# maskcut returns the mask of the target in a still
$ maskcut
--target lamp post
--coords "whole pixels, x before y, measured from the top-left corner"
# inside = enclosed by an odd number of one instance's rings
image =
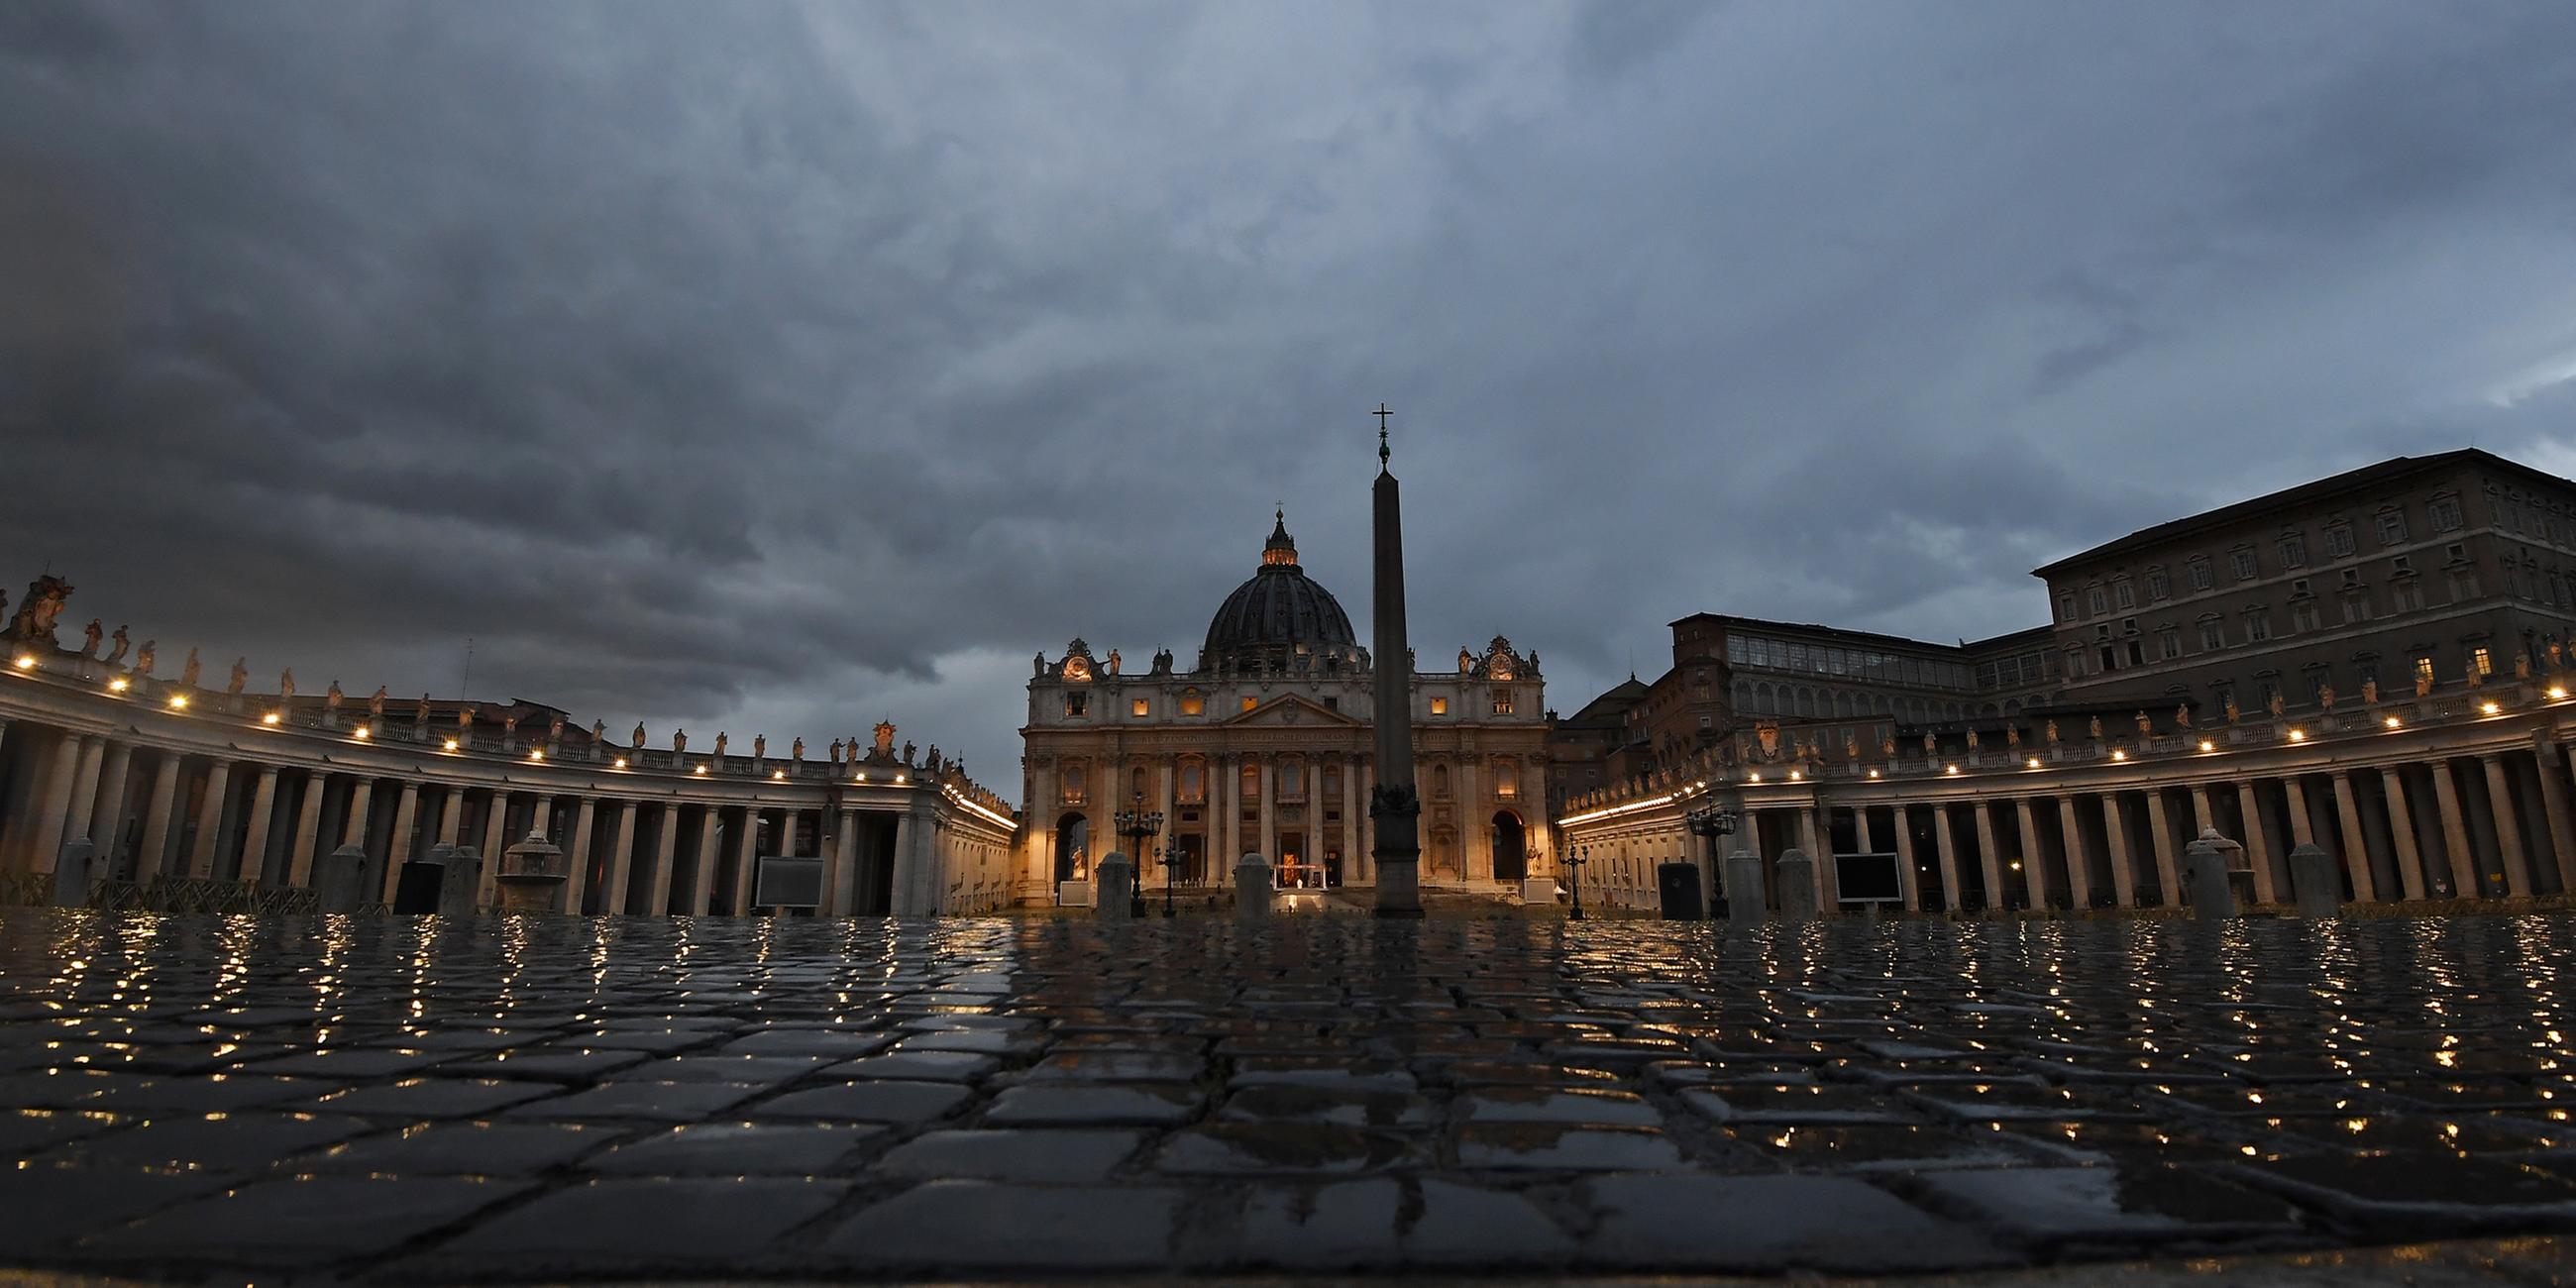
[[[1164,867],[1166,879],[1166,896],[1163,917],[1168,920],[1176,916],[1173,899],[1173,872],[1171,860],[1170,847],[1158,847],[1157,854],[1158,862]]]
[[[1585,848],[1577,847],[1568,851],[1562,862],[1572,871],[1572,903],[1569,913],[1569,920],[1584,920],[1580,897],[1580,869],[1590,862]]]
[[[1160,833],[1165,817],[1160,811],[1144,811],[1144,794],[1138,790],[1133,797],[1134,805],[1129,809],[1116,811],[1114,817],[1117,833],[1129,840],[1129,853],[1142,860],[1144,840]],[[1140,879],[1131,883],[1131,917],[1141,919],[1146,915]]]
[[[1685,814],[1685,822],[1691,833],[1708,839],[1714,888],[1719,898],[1724,898],[1724,858],[1718,848],[1718,837],[1733,834],[1739,824],[1740,816],[1736,810],[1706,805],[1691,810]],[[1709,910],[1712,919],[1717,918],[1716,899],[1712,899]]]

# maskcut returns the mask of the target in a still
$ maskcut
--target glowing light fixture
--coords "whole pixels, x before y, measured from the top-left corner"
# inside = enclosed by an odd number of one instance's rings
[[[617,757],[613,763],[613,767],[617,769],[624,769],[628,767],[628,760],[624,757]]]
[[[272,726],[280,725],[281,719],[280,714],[275,712],[263,714],[261,721],[263,725]]]
[[[1956,775],[1960,773],[1960,767],[1955,764],[1950,764],[1945,768],[1945,773],[1949,775]]]
[[[107,687],[112,692],[122,693],[127,691],[130,687],[129,681],[121,676],[110,681]]]
[[[2115,761],[2124,761],[2128,758],[2125,749],[2114,749],[2111,754],[2111,758]]]
[[[2215,751],[2215,745],[2213,741],[2204,739],[2198,744],[2199,750],[2205,753]]]
[[[20,670],[28,670],[33,669],[37,662],[33,655],[21,654],[15,659],[14,666]]]
[[[529,754],[530,761],[542,761],[544,758],[544,753],[542,749],[532,749]]]
[[[2288,739],[2294,742],[2303,742],[2306,736],[2303,730],[2297,729],[2292,729],[2288,731]]]
[[[2483,714],[2490,716],[2499,715],[2501,708],[2499,703],[2489,701],[2481,704],[2480,709]]]
[[[1748,782],[1759,784],[1762,780],[1761,775],[1757,772],[1749,774]]]
[[[1871,779],[1878,779],[1880,776],[1880,771],[1874,768],[1867,771],[1867,776]]]
[[[1788,776],[1790,781],[1802,781],[1802,771],[1791,770]]]
[[[2546,692],[2547,697],[2552,700],[2563,700],[2569,695],[2564,686],[2552,686]]]
[[[702,764],[696,767],[694,771],[696,775],[703,776],[708,774],[709,770],[707,766]]]
[[[359,740],[365,740],[371,737],[371,730],[368,726],[360,725],[353,730],[353,737]]]
[[[189,702],[188,696],[183,693],[173,693],[168,700],[168,705],[174,709],[183,709],[187,707]]]
[[[459,750],[460,744],[458,740],[453,738],[443,740],[443,749],[449,752],[454,752]]]
[[[2042,767],[2041,759],[2034,757],[2026,759],[2026,768],[2036,770]]]
[[[774,780],[784,780],[786,777],[784,770],[776,770],[772,775]]]
[[[2395,716],[2389,716],[2384,719],[2384,724],[2386,728],[2395,729],[2401,727],[2401,722],[2399,718]]]

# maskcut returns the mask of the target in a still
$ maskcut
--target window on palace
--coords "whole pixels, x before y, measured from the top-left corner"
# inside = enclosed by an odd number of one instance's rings
[[[2098,616],[2109,611],[2109,601],[2105,590],[2098,585],[2087,589],[2087,603],[2090,614]]]
[[[1150,716],[1150,704],[1148,699],[1142,698],[1132,699],[1131,708],[1131,716],[1141,718]]]
[[[2317,605],[2312,601],[2301,601],[2293,605],[2291,613],[2291,628],[2295,631],[2305,632],[2318,630],[2321,626],[2320,614]]]
[[[1433,781],[1434,795],[1439,798],[1448,798],[1451,794],[1451,777],[1449,767],[1445,764],[1435,765],[1433,771]]]
[[[2413,675],[2419,685],[2428,685],[2436,681],[2435,665],[2433,657],[2429,654],[2420,654],[2413,659]]]
[[[2234,578],[2241,581],[2254,579],[2259,573],[2259,562],[2255,551],[2248,546],[2231,552],[2231,568]]]
[[[2161,568],[2155,568],[2147,571],[2144,578],[2146,596],[2150,602],[2161,601],[2170,597],[2170,587],[2167,573]]]
[[[2159,629],[2158,635],[2160,659],[2173,660],[2181,657],[2183,652],[2181,632],[2177,629],[2169,627]]]
[[[1430,715],[1439,716],[1446,715],[1448,711],[1448,701],[1446,697],[1435,696],[1429,699]]]
[[[2490,677],[2493,673],[2492,659],[2488,648],[2484,646],[2476,646],[2471,649],[2471,664],[2477,674],[2482,678]]]
[[[2355,552],[2355,543],[2352,529],[2348,524],[2338,523],[2325,528],[2325,543],[2330,557],[2338,558],[2351,557]]]
[[[2125,610],[2134,607],[2136,602],[2133,583],[2125,577],[2113,582],[2113,597],[2116,607]]]
[[[2304,535],[2292,534],[2279,539],[2277,546],[2284,567],[2299,567],[2306,565],[2307,557]]]
[[[2427,506],[2428,520],[2434,530],[2446,532],[2456,530],[2464,526],[2463,510],[2457,496],[2443,496],[2434,498]]]
[[[2077,616],[2075,595],[2070,591],[2058,595],[2058,616],[2061,621],[2072,621]]]
[[[1257,802],[1262,797],[1259,767],[1255,764],[1247,763],[1241,766],[1239,773],[1239,800],[1246,803]]]
[[[1251,712],[1256,706],[1258,701],[1255,697],[1247,695],[1239,698],[1239,712]]]
[[[2346,596],[2343,601],[2343,610],[2344,620],[2348,623],[2356,623],[2368,620],[2372,615],[2369,595],[2365,592]]]
[[[2395,608],[2400,611],[2421,610],[2424,606],[2420,582],[2410,577],[2394,581],[2392,585],[2392,598]]]
[[[2476,598],[2479,592],[2477,575],[2473,569],[2455,569],[2450,572],[2448,580],[2451,599],[2456,603]]]
[[[1203,716],[1205,712],[1205,696],[1193,689],[1184,693],[1180,701],[1180,713],[1185,716]]]
[[[2377,516],[2377,537],[2382,545],[2396,545],[2406,541],[2408,534],[2403,511],[2388,511]]]
[[[1185,802],[1194,803],[1204,802],[1205,770],[1203,762],[1193,759],[1181,761],[1178,776],[1178,784],[1180,799]]]
[[[2269,609],[2258,608],[2245,613],[2246,631],[2249,642],[2261,642],[2271,638],[2272,632]]]
[[[2207,557],[2194,557],[2187,565],[2187,576],[2190,587],[2196,591],[2207,591],[2214,587],[2214,575],[2212,563]]]
[[[1088,708],[1088,692],[1069,692],[1064,695],[1064,715],[1069,718],[1087,718]]]
[[[2294,598],[2309,597],[2313,595],[2311,580],[2307,578],[2293,579],[2291,593]]]

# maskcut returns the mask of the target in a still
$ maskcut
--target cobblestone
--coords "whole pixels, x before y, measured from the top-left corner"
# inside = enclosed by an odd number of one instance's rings
[[[168,918],[10,909],[0,916],[0,1266],[152,1278],[235,1272],[383,1282],[705,1274],[769,1278],[1163,1270],[1536,1275],[1604,1271],[1901,1274],[2138,1258],[2323,1256],[2375,1242],[2576,1230],[2576,1057],[2564,1001],[2576,923],[2541,918],[2206,926],[2153,922],[1840,925],[1744,933],[1704,924],[1281,920],[1253,933],[1226,921],[874,923]]]

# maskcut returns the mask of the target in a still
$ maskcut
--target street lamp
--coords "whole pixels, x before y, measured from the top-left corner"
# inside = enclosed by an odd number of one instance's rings
[[[1580,869],[1590,862],[1585,848],[1578,847],[1568,851],[1562,861],[1571,871],[1572,903],[1569,913],[1569,920],[1583,920],[1584,916],[1580,900]]]
[[[1164,919],[1172,919],[1176,916],[1173,899],[1173,885],[1174,875],[1171,860],[1173,856],[1169,853],[1170,847],[1158,847],[1157,854],[1158,862],[1164,867],[1166,878],[1166,897],[1163,915]]]
[[[1144,811],[1144,793],[1139,791],[1134,793],[1132,808],[1115,812],[1114,819],[1118,834],[1130,840],[1129,853],[1142,861],[1144,840],[1160,833],[1165,817],[1160,811]],[[1131,918],[1141,919],[1146,915],[1140,879],[1131,883]]]
[[[1686,824],[1691,833],[1708,839],[1715,891],[1719,899],[1724,897],[1724,860],[1718,846],[1718,837],[1732,834],[1739,824],[1740,816],[1736,810],[1707,805],[1688,811],[1685,816]],[[1709,909],[1712,919],[1716,914],[1714,898]]]

